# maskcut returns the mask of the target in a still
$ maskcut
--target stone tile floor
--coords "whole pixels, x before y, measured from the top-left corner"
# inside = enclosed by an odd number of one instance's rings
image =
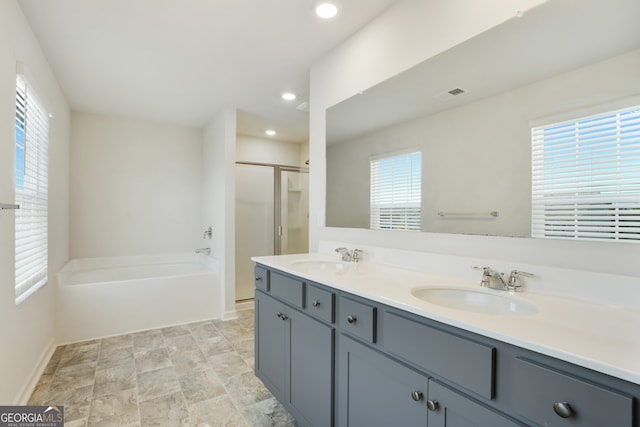
[[[31,405],[64,405],[66,427],[93,426],[296,426],[294,420],[254,375],[253,310],[239,311],[239,319],[231,321],[206,321],[77,343],[58,347],[51,359],[29,401]]]

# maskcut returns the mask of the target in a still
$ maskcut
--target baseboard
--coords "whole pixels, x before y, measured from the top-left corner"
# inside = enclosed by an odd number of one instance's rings
[[[39,358],[38,362],[32,371],[24,385],[14,400],[14,405],[26,405],[31,395],[35,389],[41,376],[46,368],[48,363],[56,349],[55,340],[51,339]]]
[[[230,320],[234,320],[238,318],[237,312],[234,308],[234,310],[225,311],[221,317],[221,320],[226,321]]]
[[[237,302],[236,303],[236,311],[240,311],[252,309],[254,308],[254,300],[252,299],[250,300],[245,300]]]

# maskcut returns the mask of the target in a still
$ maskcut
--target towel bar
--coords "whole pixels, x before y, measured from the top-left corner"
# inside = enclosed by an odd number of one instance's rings
[[[455,218],[485,218],[498,217],[499,215],[498,211],[484,212],[449,212],[439,211],[438,214],[441,217],[446,218],[444,217]]]

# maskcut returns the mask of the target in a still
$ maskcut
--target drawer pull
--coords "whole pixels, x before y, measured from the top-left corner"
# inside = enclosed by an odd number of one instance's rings
[[[437,400],[427,400],[426,405],[429,411],[437,411],[439,408],[439,404]]]
[[[349,324],[351,324],[355,323],[357,319],[356,318],[355,316],[349,315],[346,319]]]
[[[557,402],[553,404],[553,406],[554,412],[559,416],[563,418],[567,418],[571,417],[574,413],[570,405],[566,402]]]
[[[317,308],[318,307],[320,306],[320,302],[316,300],[312,301],[312,306]]]
[[[288,319],[288,316],[283,313],[279,312],[278,313],[277,311],[276,316],[282,320],[283,320],[283,321]]]
[[[423,393],[420,391],[412,391],[411,394],[412,399],[415,401],[419,401],[423,399]]]

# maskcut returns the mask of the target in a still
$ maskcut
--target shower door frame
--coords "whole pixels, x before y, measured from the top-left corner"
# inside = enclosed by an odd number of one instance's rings
[[[309,173],[309,168],[303,167],[266,163],[239,161],[235,161],[236,164],[270,167],[274,169],[274,242],[274,255],[280,255],[282,244],[281,240],[282,236],[282,223],[281,219],[282,212],[282,208],[281,204],[282,198],[281,184],[282,172],[288,172]]]

